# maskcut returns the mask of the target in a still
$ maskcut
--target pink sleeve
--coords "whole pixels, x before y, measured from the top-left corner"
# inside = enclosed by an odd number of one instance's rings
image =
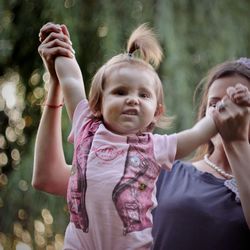
[[[174,134],[168,135],[161,135],[155,134],[153,135],[154,143],[154,151],[155,157],[157,161],[163,168],[170,169],[172,168],[172,165],[175,159],[177,148],[177,137],[175,133]]]
[[[70,133],[68,137],[68,141],[73,144],[77,135],[83,126],[85,125],[91,114],[91,112],[89,108],[88,101],[85,99],[83,99],[83,100],[79,102],[74,112],[72,123],[72,125]]]

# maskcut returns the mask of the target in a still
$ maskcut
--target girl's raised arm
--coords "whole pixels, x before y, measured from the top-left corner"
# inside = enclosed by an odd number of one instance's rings
[[[63,92],[64,100],[67,110],[70,119],[72,120],[74,112],[75,109],[77,105],[81,100],[86,98],[84,84],[80,68],[75,58],[76,57],[71,58],[65,57],[57,57],[55,60],[55,68],[58,79]]]
[[[212,137],[217,134],[217,129],[212,117],[208,116],[206,116],[195,124],[192,128],[177,133],[177,146],[176,159],[180,159],[187,156],[191,153],[197,148],[201,145],[205,143]]]

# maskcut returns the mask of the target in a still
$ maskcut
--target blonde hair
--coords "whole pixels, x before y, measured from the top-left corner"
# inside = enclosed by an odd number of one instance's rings
[[[150,124],[147,130],[152,130],[154,126],[162,128],[166,128],[170,125],[172,118],[165,116],[164,93],[162,83],[158,75],[155,70],[158,66],[162,59],[163,53],[160,45],[156,38],[156,37],[152,30],[148,28],[147,24],[143,24],[136,28],[132,33],[128,41],[127,46],[127,52],[119,54],[113,57],[109,60],[97,71],[92,80],[91,86],[89,94],[89,104],[90,108],[94,115],[98,116],[101,112],[102,98],[102,93],[105,86],[105,82],[107,78],[113,71],[122,67],[132,66],[142,70],[149,70],[153,74],[156,86],[157,108],[162,107],[163,111],[158,120],[156,124]]]

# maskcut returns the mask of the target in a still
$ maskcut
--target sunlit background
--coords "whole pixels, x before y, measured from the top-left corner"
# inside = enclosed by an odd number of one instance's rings
[[[80,64],[88,91],[90,80],[96,70],[110,57],[125,50],[126,40],[132,30],[140,24],[146,22],[156,31],[164,51],[164,60],[158,71],[163,82],[166,96],[166,102],[168,114],[177,116],[171,132],[190,127],[195,119],[196,103],[193,102],[193,94],[196,85],[205,75],[209,68],[226,60],[250,56],[250,31],[249,27],[250,19],[250,1],[220,0],[201,1],[189,0],[94,0],[0,0],[0,182],[0,249],[15,249],[22,250],[37,249],[56,250],[62,248],[65,229],[69,218],[65,199],[34,190],[31,184],[33,160],[34,143],[41,114],[48,87],[49,76],[45,71],[37,50],[39,44],[38,37],[39,29],[47,22],[63,23],[68,26],[78,62]],[[64,148],[67,162],[71,163],[72,151],[72,145],[68,144],[66,139],[70,129],[65,110],[62,123]]]

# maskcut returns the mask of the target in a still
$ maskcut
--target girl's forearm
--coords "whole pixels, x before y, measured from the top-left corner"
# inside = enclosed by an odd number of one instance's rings
[[[75,58],[59,57],[57,57],[55,61],[55,67],[56,73],[63,91],[64,99],[68,114],[70,119],[72,120],[75,108],[80,101],[86,97],[83,80],[80,68]]]
[[[176,159],[179,159],[187,156],[191,153],[197,148],[201,145],[208,142],[212,136],[213,137],[217,133],[217,129],[212,117],[208,116],[206,116],[198,122],[190,129],[185,130],[177,134],[177,150]]]

